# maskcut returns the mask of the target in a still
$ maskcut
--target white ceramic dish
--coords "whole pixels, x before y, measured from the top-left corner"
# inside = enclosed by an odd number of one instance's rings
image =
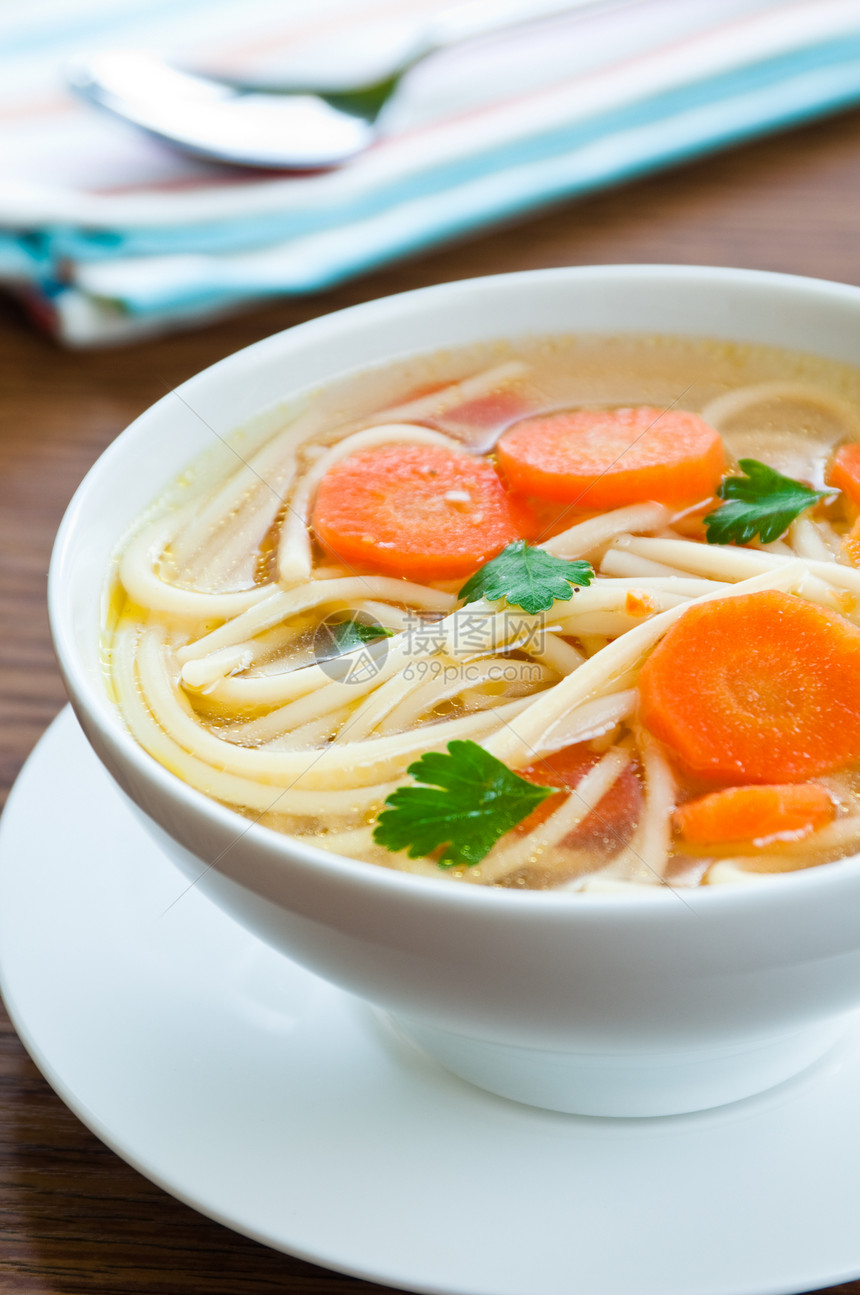
[[[99,651],[100,605],[107,559],[134,518],[195,455],[269,405],[345,371],[404,355],[497,337],[506,320],[511,334],[586,331],[697,334],[797,348],[849,362],[860,353],[860,289],[746,271],[646,267],[587,267],[458,283],[381,301],[314,321],[231,356],[146,412],[104,455],[78,491],[59,534],[51,575],[51,618],[60,661],[81,724],[97,752],[173,860],[234,918],[316,973],[393,1013],[402,1028],[457,1073],[494,1091],[549,1108],[593,1114],[648,1115],[698,1109],[746,1096],[794,1074],[829,1047],[860,998],[860,860],[845,861],[749,887],[658,893],[647,899],[494,891],[413,877],[334,856],[253,825],[183,784],[143,752],[127,734],[103,687]]]
[[[23,1040],[54,1088],[92,1130],[150,1179],[213,1218],[277,1249],[377,1282],[440,1295],[784,1295],[850,1280],[860,1272],[857,1172],[860,1153],[860,1027],[856,1024],[825,1060],[766,1094],[714,1111],[660,1119],[612,1120],[556,1115],[491,1096],[457,1080],[385,1028],[366,1007],[271,951],[192,889],[149,841],[66,711],[43,739],[19,780],[0,824],[0,986]],[[51,814],[44,813],[44,787],[51,787]]]

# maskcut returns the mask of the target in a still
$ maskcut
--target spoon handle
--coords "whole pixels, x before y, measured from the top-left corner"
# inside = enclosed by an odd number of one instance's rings
[[[524,25],[552,17],[583,11],[615,8],[636,2],[636,0],[466,0],[440,14],[423,34],[426,42],[423,52],[427,53],[486,35],[491,35],[516,26]]]

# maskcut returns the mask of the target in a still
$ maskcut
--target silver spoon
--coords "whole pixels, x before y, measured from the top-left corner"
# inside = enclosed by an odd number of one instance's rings
[[[340,166],[369,147],[381,132],[381,115],[407,72],[430,54],[467,40],[570,11],[623,6],[637,0],[472,0],[437,16],[433,22],[408,34],[395,50],[387,51],[388,66],[352,84],[330,88],[234,83],[178,70],[156,55],[139,51],[106,51],[79,58],[66,69],[69,87],[89,102],[192,155],[222,162],[267,169],[313,170]]]

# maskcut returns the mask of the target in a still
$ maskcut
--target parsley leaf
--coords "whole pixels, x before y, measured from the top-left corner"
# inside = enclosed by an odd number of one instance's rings
[[[321,640],[317,645],[318,655],[337,656],[351,652],[363,646],[384,638],[393,636],[394,631],[388,629],[379,624],[368,624],[352,618],[336,622],[326,621],[318,628],[317,637]]]
[[[440,867],[479,864],[499,838],[515,826],[556,789],[534,785],[510,770],[507,766],[470,740],[455,740],[448,743],[447,753],[426,753],[406,771],[425,787],[400,787],[388,797],[373,834],[375,842],[392,851],[406,850],[411,858],[427,855],[443,843],[447,846],[439,861]]]
[[[511,543],[496,557],[479,569],[459,591],[458,597],[468,603],[484,598],[492,602],[503,598],[511,605],[516,605],[531,614],[550,609],[556,600],[567,601],[573,596],[573,585],[588,586],[595,576],[591,563],[560,558],[518,539]]]
[[[814,491],[802,483],[787,477],[765,464],[753,459],[740,459],[739,464],[744,476],[726,476],[716,492],[720,498],[729,501],[704,518],[708,543],[747,543],[757,535],[764,544],[779,538],[800,513],[834,491]]]

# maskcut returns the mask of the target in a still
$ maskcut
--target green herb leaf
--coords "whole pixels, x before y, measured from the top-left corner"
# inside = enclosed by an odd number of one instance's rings
[[[388,797],[373,834],[375,842],[392,851],[406,850],[411,859],[427,855],[442,844],[448,845],[439,862],[441,867],[477,864],[486,856],[497,840],[521,821],[554,790],[528,782],[471,740],[450,741],[446,753],[427,753],[409,767],[407,772],[426,787],[400,787]]]
[[[718,496],[728,502],[704,518],[708,543],[747,543],[758,535],[764,544],[779,538],[802,512],[834,491],[816,491],[793,479],[784,476],[774,469],[754,459],[740,459],[739,465],[745,475],[725,477],[717,492]]]
[[[378,624],[367,624],[355,619],[350,619],[337,622],[324,622],[317,634],[324,634],[324,641],[320,646],[324,648],[326,655],[337,656],[353,651],[363,646],[393,635],[394,632]]]
[[[494,601],[504,598],[509,604],[519,606],[529,614],[550,609],[556,600],[567,601],[573,596],[572,586],[588,586],[594,578],[594,569],[587,561],[571,561],[553,555],[522,540],[511,542],[497,557],[482,566],[459,591],[458,597],[468,603],[483,598]]]

